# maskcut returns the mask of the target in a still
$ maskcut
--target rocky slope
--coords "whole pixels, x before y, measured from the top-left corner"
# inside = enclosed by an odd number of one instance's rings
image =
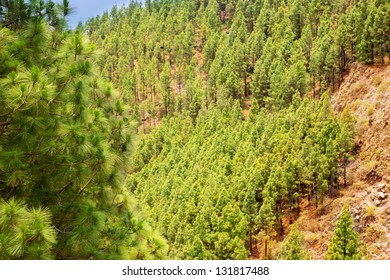
[[[354,63],[337,92],[332,95],[332,103],[337,114],[341,114],[344,107],[348,105],[353,115],[356,119],[356,129],[357,133],[354,159],[349,164],[347,170],[347,189],[341,187],[336,199],[327,198],[322,209],[316,209],[312,206],[302,205],[303,210],[302,214],[297,221],[299,229],[303,231],[305,235],[306,244],[313,259],[323,259],[334,230],[335,224],[344,202],[349,202],[354,219],[355,227],[365,245],[366,259],[390,259],[390,127],[389,123],[390,113],[390,65],[378,66],[370,66]],[[276,254],[281,244],[281,240],[274,245],[274,254]]]
[[[368,257],[375,259],[390,259],[390,200],[388,195],[390,191],[390,88],[390,65],[378,66],[368,66],[356,63],[352,66],[349,74],[337,93],[332,97],[335,110],[340,113],[347,103],[356,119],[357,136],[356,141],[356,153],[355,160],[348,166],[348,189],[342,191],[343,196],[339,200],[349,200],[355,220],[355,225],[367,247]]]

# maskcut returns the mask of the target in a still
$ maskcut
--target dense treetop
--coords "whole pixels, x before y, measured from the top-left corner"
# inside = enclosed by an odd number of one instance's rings
[[[146,1],[145,7],[135,2],[124,8],[115,7],[109,12],[89,20],[84,29],[95,43],[105,50],[99,62],[101,72],[117,85],[122,94],[131,104],[139,119],[152,119],[157,115],[172,115],[183,112],[195,116],[198,109],[217,103],[223,104],[230,98],[242,101],[251,96],[255,96],[261,107],[277,110],[291,104],[293,95],[298,92],[301,96],[308,92],[315,96],[327,91],[333,92],[342,80],[348,64],[354,61],[383,63],[384,57],[389,54],[390,35],[390,3],[384,0],[355,1],[301,0],[240,0],[236,1],[222,0],[166,0],[162,1]]]
[[[341,83],[350,62],[382,63],[389,50],[389,22],[390,4],[386,1],[332,1],[310,0],[274,1],[270,0],[210,1],[177,1],[147,1],[145,6],[135,3],[123,8],[114,7],[111,11],[88,21],[83,29],[95,43],[105,50],[99,61],[101,73],[111,80],[130,104],[146,135],[141,137],[130,165],[132,174],[128,178],[128,186],[151,217],[151,223],[162,232],[170,245],[169,256],[173,258],[245,258],[252,253],[255,238],[268,239],[284,232],[283,218],[287,216],[291,223],[299,212],[299,201],[306,198],[320,208],[324,197],[338,187],[338,178],[345,170],[353,144],[353,120],[347,107],[340,121],[333,114],[328,97]],[[241,108],[247,108],[248,101],[253,105],[248,119],[241,114]],[[168,117],[149,135],[147,126],[153,126],[163,116]],[[300,100],[308,94],[315,99]]]
[[[342,155],[340,148],[343,124],[333,115],[328,95],[324,94],[319,102],[311,99],[300,100],[298,95],[294,100],[294,105],[274,113],[269,113],[253,105],[248,121],[243,122],[240,105],[235,101],[230,107],[202,109],[194,125],[190,117],[180,117],[163,120],[159,127],[141,138],[131,161],[132,174],[127,178],[127,185],[131,192],[135,193],[144,209],[150,215],[152,222],[167,239],[170,244],[169,257],[191,259],[245,259],[250,251],[251,238],[259,233],[271,237],[283,233],[285,226],[281,220],[286,217],[292,222],[299,214],[299,206],[301,199],[306,198],[320,208],[324,197],[337,187],[338,160]]]

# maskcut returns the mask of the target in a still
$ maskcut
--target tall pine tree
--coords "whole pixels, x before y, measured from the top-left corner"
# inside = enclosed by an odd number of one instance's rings
[[[334,234],[328,246],[328,250],[326,255],[326,259],[333,260],[358,260],[362,258],[361,245],[359,239],[358,233],[354,230],[353,225],[353,220],[350,211],[348,203],[344,205],[340,215],[336,224]]]

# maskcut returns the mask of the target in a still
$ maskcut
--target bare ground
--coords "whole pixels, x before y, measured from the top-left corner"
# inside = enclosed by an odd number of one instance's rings
[[[312,259],[324,259],[328,244],[332,236],[337,219],[344,203],[348,201],[353,216],[355,229],[358,231],[366,253],[366,259],[390,259],[390,127],[389,123],[390,113],[390,65],[378,66],[370,66],[354,63],[339,89],[332,97],[332,104],[337,114],[340,114],[347,104],[356,120],[356,126],[357,136],[355,142],[356,147],[354,159],[347,168],[347,188],[341,188],[339,195],[336,199],[327,198],[324,202],[324,206],[320,209],[316,209],[312,206],[306,205],[301,205],[302,213],[297,220],[298,228],[304,232],[306,244]],[[279,250],[282,240],[274,240],[271,256],[275,256]],[[264,248],[264,244],[258,243],[258,251],[261,252]]]

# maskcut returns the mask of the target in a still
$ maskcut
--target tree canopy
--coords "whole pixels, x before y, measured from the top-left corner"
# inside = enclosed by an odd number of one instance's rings
[[[73,11],[68,0],[56,5],[53,1],[0,1],[0,259],[245,259],[253,254],[258,243],[264,242],[264,256],[269,256],[269,240],[282,236],[300,215],[302,201],[317,209],[322,208],[325,197],[341,188],[340,177],[346,188],[346,168],[354,148],[354,120],[347,106],[339,117],[332,108],[331,95],[340,85],[350,64],[356,61],[382,64],[389,55],[390,2],[386,1],[264,0],[163,0],[133,2],[120,8],[116,6],[71,30],[66,25],[67,16]],[[348,209],[344,206],[326,257],[333,259],[361,259],[357,238]],[[307,259],[303,235],[293,226],[278,255],[279,259]]]
[[[329,244],[327,253],[326,258],[332,260],[357,260],[362,259],[362,252],[358,234],[354,229],[352,216],[349,208],[349,204],[344,204],[343,208],[337,221],[333,236]]]

